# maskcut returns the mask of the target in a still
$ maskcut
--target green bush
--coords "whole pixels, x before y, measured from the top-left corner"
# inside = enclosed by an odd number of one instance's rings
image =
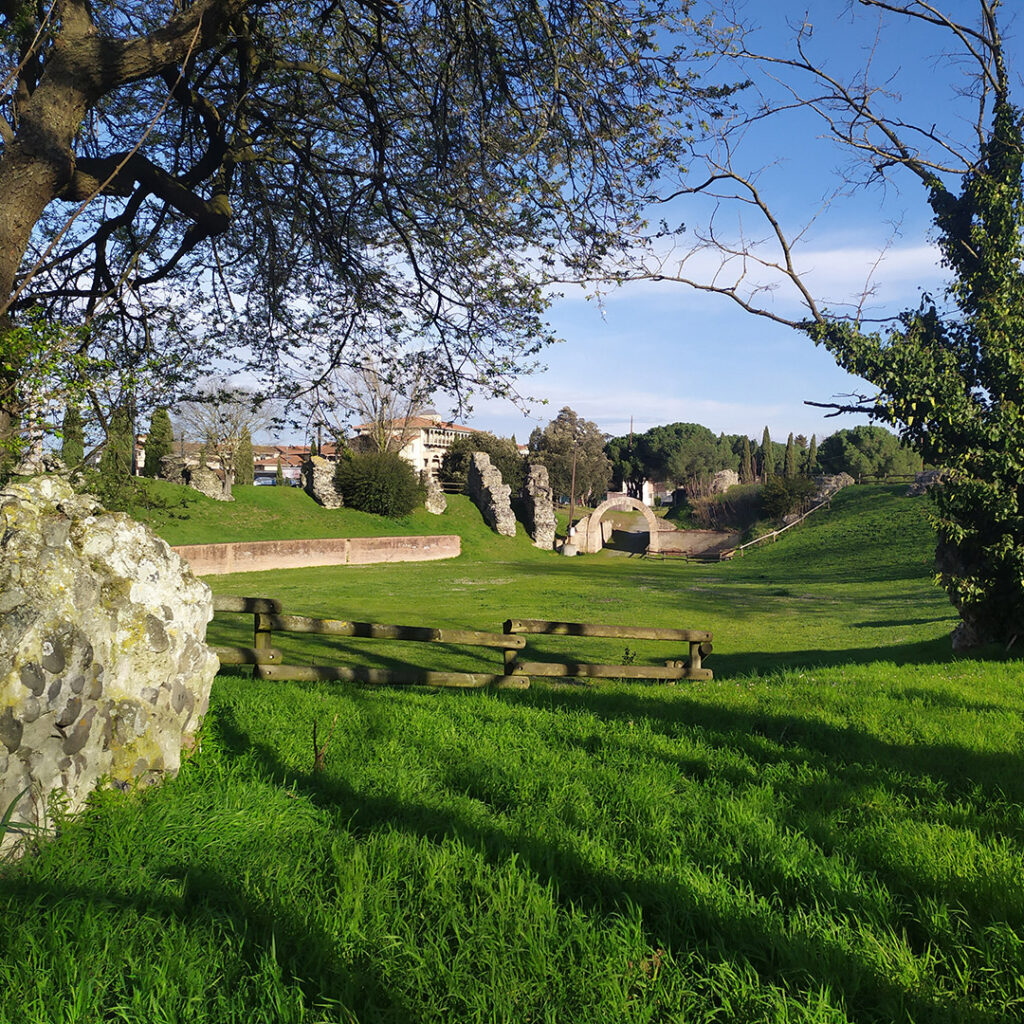
[[[790,478],[774,476],[766,480],[761,490],[761,505],[764,515],[773,519],[778,519],[799,509],[802,503],[814,490],[814,483],[806,477],[796,477]]]
[[[465,486],[472,454],[478,450],[488,454],[494,467],[500,472],[504,483],[510,487],[513,497],[519,493],[525,478],[525,462],[513,440],[499,437],[489,432],[479,431],[467,436],[458,436],[444,454],[440,473],[441,479],[448,483]]]
[[[424,491],[411,466],[396,453],[380,452],[369,452],[355,455],[338,463],[335,478],[336,487],[343,496],[346,506],[365,512],[396,518],[407,516],[423,501]]]

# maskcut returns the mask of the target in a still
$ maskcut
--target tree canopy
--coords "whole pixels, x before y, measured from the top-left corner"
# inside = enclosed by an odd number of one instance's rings
[[[531,462],[539,462],[547,467],[551,486],[555,497],[573,497],[584,502],[603,496],[610,482],[612,470],[611,463],[604,450],[606,439],[595,423],[582,418],[570,407],[563,407],[556,418],[543,428],[534,428],[529,439],[529,457]],[[572,495],[572,482],[575,478],[575,495]]]
[[[817,461],[823,471],[830,474],[845,472],[858,479],[865,477],[905,476],[915,474],[923,468],[923,461],[920,455],[901,442],[897,436],[883,427],[862,425],[851,429],[843,429],[824,439],[817,451]]]
[[[186,393],[211,358],[254,369],[270,390],[311,388],[325,373],[370,349],[390,353],[412,343],[430,353],[431,384],[463,396],[475,389],[505,393],[549,337],[542,284],[549,273],[578,275],[621,245],[637,229],[660,168],[679,164],[692,123],[712,112],[725,90],[699,88],[683,47],[690,27],[687,0],[489,0],[485,3],[300,0],[284,5],[266,0],[141,0],[62,0],[50,5],[0,0],[0,51],[10,73],[0,94],[0,342],[33,311],[82,331],[60,342],[84,360],[80,372],[116,391],[122,406],[156,388],[164,404]],[[9,435],[32,397],[23,359],[14,358],[0,374],[0,435]]]

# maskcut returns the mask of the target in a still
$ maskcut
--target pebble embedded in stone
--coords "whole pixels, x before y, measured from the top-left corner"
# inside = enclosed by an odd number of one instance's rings
[[[45,686],[45,678],[41,666],[34,663],[23,665],[20,671],[20,678],[23,685],[30,690],[34,696],[38,696],[42,694]]]
[[[17,750],[20,745],[23,732],[23,724],[15,718],[11,708],[7,707],[0,714],[0,742],[12,753]]]
[[[151,650],[158,653],[168,650],[169,642],[165,628],[159,619],[155,616],[151,614],[146,617],[145,626],[149,645]]]
[[[59,636],[51,635],[44,639],[42,645],[42,667],[47,671],[55,674],[63,671],[66,661],[63,644]]]
[[[67,736],[62,745],[63,753],[70,755],[77,754],[85,747],[89,739],[93,719],[96,713],[96,708],[92,706],[83,716]]]
[[[84,688],[85,682],[85,676],[80,674],[72,678],[69,685],[73,693],[80,694]]]
[[[82,705],[82,701],[80,697],[73,697],[67,703],[64,709],[56,720],[56,724],[63,729],[75,722],[81,712]]]
[[[34,696],[30,696],[23,700],[20,707],[20,716],[23,723],[30,724],[34,722],[38,719],[41,712],[41,706],[38,698]]]

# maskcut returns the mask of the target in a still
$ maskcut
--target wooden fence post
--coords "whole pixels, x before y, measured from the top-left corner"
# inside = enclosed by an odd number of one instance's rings
[[[270,626],[270,617],[257,611],[254,615],[253,647],[258,650],[272,648],[272,630]],[[270,675],[263,666],[257,663],[253,667],[253,679],[268,679]]]

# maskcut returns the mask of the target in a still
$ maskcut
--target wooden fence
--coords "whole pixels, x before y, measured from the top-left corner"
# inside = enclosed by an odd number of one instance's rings
[[[349,681],[372,685],[414,685],[431,687],[528,689],[531,676],[577,678],[647,679],[673,683],[681,679],[709,680],[713,672],[702,667],[702,659],[712,652],[712,633],[705,631],[615,626],[535,620],[507,620],[501,634],[470,630],[379,624],[284,614],[280,601],[266,598],[214,596],[214,612],[253,614],[253,646],[224,646],[212,648],[223,665],[253,665],[254,678],[309,681]],[[434,671],[406,665],[394,670],[357,666],[284,664],[282,651],[272,645],[274,631],[339,637],[430,643],[501,650],[504,670],[494,673]],[[653,640],[689,644],[689,659],[669,660],[661,666],[595,664],[586,662],[519,661],[530,634]]]

